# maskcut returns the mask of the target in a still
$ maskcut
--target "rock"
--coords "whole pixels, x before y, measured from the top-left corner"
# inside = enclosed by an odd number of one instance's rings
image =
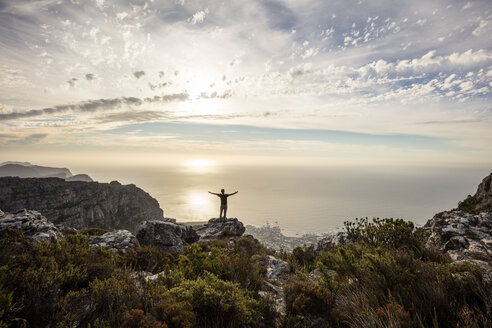
[[[289,267],[288,263],[282,260],[276,258],[270,255],[268,257],[267,271],[266,274],[267,279],[271,279],[270,280],[279,278],[281,276],[289,273]]]
[[[432,247],[436,247],[449,254],[454,261],[460,260],[471,259],[477,256],[488,257],[492,252],[492,213],[488,213],[472,214],[461,211],[452,211],[437,214],[432,219],[428,221],[426,225],[429,229],[430,235],[427,241],[427,246]]]
[[[42,212],[51,222],[75,228],[97,227],[111,230],[116,229],[126,229],[134,232],[138,224],[146,220],[163,219],[163,212],[159,207],[158,202],[147,193],[133,185],[122,185],[115,181],[109,184],[105,183],[73,181],[68,182],[58,178],[34,178],[2,177],[0,181],[0,208],[10,212],[15,212],[24,208],[29,208]]]
[[[459,203],[457,209],[468,213],[477,214],[481,212],[492,212],[492,173],[484,178],[477,188],[475,195],[471,196],[469,195],[466,199]]]
[[[275,309],[278,314],[282,315],[286,315],[286,306],[283,287],[282,286],[278,286],[274,284],[267,281],[264,281],[262,289],[258,292],[261,298],[268,298],[273,300]]]
[[[222,219],[218,218],[214,218],[209,220],[207,224],[200,226],[194,226],[193,228],[197,233],[200,237],[200,239],[208,240],[209,239],[216,239],[224,237],[240,237],[244,233],[245,229],[244,225],[236,218],[230,218]]]
[[[26,237],[33,242],[48,241],[53,242],[62,236],[62,234],[57,227],[38,212],[36,211],[23,209],[23,210],[13,214],[9,213],[3,213],[0,217],[0,238],[4,236],[9,228],[20,230],[24,235]]]
[[[138,241],[136,237],[132,233],[127,230],[115,230],[103,234],[99,236],[89,236],[89,240],[92,247],[102,247],[106,249],[111,250],[116,253],[119,251],[124,251],[137,245],[138,245]]]
[[[184,243],[191,243],[196,241],[200,238],[191,227],[176,223],[156,220],[151,221],[145,221],[138,227],[137,238],[141,245],[145,245],[156,246],[167,252],[176,253],[183,252],[184,248],[183,247]]]
[[[317,252],[325,251],[329,251],[341,245],[343,245],[352,242],[348,235],[345,231],[341,231],[334,234],[328,236],[324,238],[319,241],[318,242],[316,249]]]

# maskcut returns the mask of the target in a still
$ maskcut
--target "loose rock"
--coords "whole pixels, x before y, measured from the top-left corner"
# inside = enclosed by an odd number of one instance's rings
[[[22,232],[27,238],[33,242],[48,241],[53,242],[62,236],[62,234],[57,227],[38,212],[36,211],[25,209],[13,214],[9,213],[2,213],[0,216],[0,238],[4,236],[8,229],[16,229]]]
[[[90,243],[92,247],[102,247],[109,250],[112,250],[113,252],[124,251],[137,245],[138,245],[138,241],[136,237],[132,233],[127,230],[114,230],[116,231],[111,231],[99,236],[89,236]]]
[[[191,227],[176,223],[156,220],[151,221],[146,221],[141,224],[138,229],[137,236],[138,241],[143,245],[147,245],[156,246],[168,252],[175,253],[183,252],[184,248],[184,243],[191,243],[196,241],[200,238]]]

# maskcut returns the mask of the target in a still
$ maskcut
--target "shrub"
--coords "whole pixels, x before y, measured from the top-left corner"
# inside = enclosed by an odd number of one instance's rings
[[[238,284],[233,283],[221,280],[213,274],[206,273],[201,277],[196,280],[188,280],[170,290],[169,294],[181,301],[188,302],[191,304],[196,315],[196,326],[201,327],[243,327],[246,325],[254,325],[260,318],[257,312],[259,306],[259,302],[253,298],[251,294],[241,289]]]
[[[97,228],[96,227],[92,228],[87,228],[80,231],[80,235],[81,234],[89,236],[100,236],[108,232],[109,232],[109,230],[101,228]]]
[[[157,321],[149,314],[144,313],[144,311],[140,309],[132,309],[132,310],[125,312],[123,316],[123,321],[122,328],[168,328],[168,326],[164,323]]]
[[[121,325],[123,316],[125,312],[131,309],[138,308],[140,304],[139,294],[134,282],[122,271],[116,272],[109,278],[104,280],[99,280],[97,279],[90,284],[91,292],[91,301],[93,309],[92,314],[93,317],[105,320],[111,325],[116,326]]]
[[[180,301],[173,297],[165,295],[167,296],[162,297],[160,301],[156,306],[154,312],[156,313],[156,317],[161,321],[166,323],[169,328],[192,328],[195,321],[195,313],[193,312],[193,308],[190,302],[186,301]]]
[[[322,317],[326,319],[330,319],[331,312],[335,304],[335,299],[333,293],[319,284],[308,279],[304,280],[299,280],[296,278],[292,278],[284,287],[287,315],[304,315],[309,314]]]
[[[154,273],[157,273],[168,269],[176,263],[176,256],[170,253],[165,252],[154,246],[138,246],[127,250],[126,252],[117,256],[116,260],[119,265],[122,266],[128,267],[137,271],[146,271]]]
[[[373,246],[382,246],[394,248],[400,248],[419,249],[423,247],[422,242],[414,232],[414,226],[412,222],[401,219],[385,218],[386,219],[373,218],[371,223],[366,217],[358,220],[357,218],[355,222],[346,221],[344,224],[349,237],[352,240],[369,244]]]
[[[289,261],[290,267],[294,270],[300,270],[306,272],[312,271],[315,267],[316,254],[314,250],[314,246],[306,246],[302,247],[298,247],[294,248],[291,254],[287,258],[288,263]]]

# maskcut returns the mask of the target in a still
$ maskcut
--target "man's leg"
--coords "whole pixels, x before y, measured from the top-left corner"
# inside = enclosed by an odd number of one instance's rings
[[[223,211],[224,210],[222,206],[220,208],[220,213],[219,217],[221,220]]]
[[[226,219],[227,205],[224,209],[224,219]]]

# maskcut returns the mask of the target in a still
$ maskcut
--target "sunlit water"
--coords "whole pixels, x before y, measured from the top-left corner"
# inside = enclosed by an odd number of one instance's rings
[[[179,221],[205,221],[218,216],[220,199],[216,196],[210,195],[207,191],[218,192],[222,187],[229,193],[239,190],[239,194],[229,197],[228,217],[236,217],[246,224],[260,225],[277,222],[288,236],[306,232],[327,232],[343,225],[344,220],[360,217],[395,217],[408,219],[421,224],[438,212],[456,207],[457,202],[474,193],[478,184],[491,170],[486,168],[462,169],[404,168],[394,169],[383,168],[283,167],[214,167],[204,163],[188,163],[184,167],[106,168],[102,167],[82,168],[96,180],[103,182],[117,180],[124,184],[134,183],[157,199],[166,217],[175,218]]]

